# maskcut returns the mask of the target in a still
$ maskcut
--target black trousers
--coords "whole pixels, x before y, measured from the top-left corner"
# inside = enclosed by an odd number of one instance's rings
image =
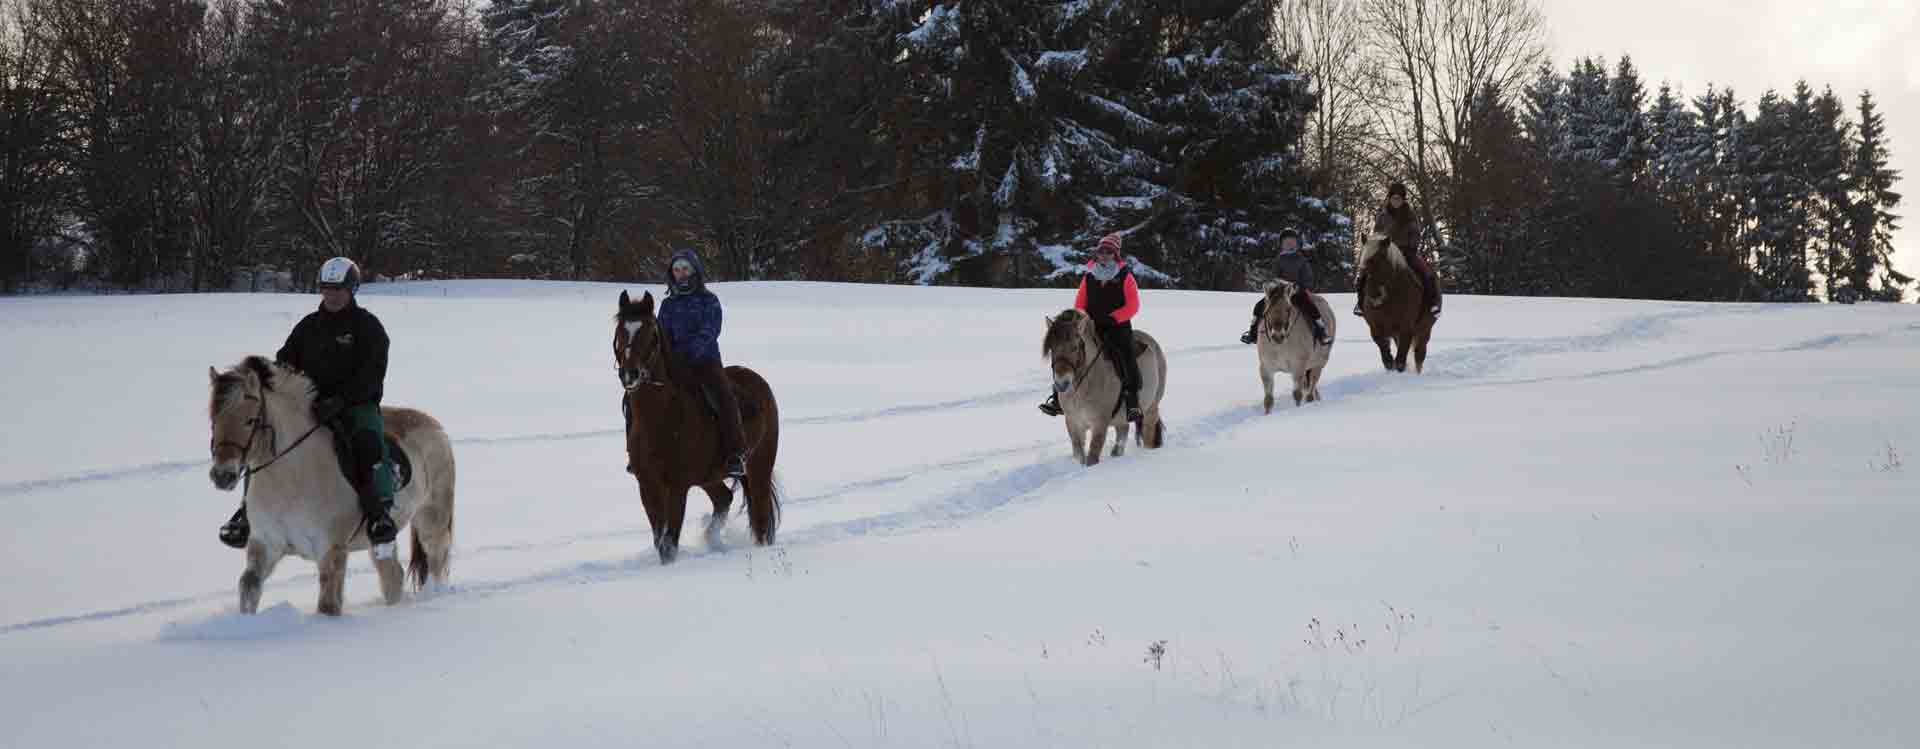
[[[1097,331],[1102,339],[1104,349],[1108,357],[1117,368],[1122,380],[1122,388],[1128,396],[1128,406],[1136,406],[1138,392],[1141,387],[1141,377],[1137,357],[1134,350],[1133,330],[1130,323],[1117,323],[1097,327]]]

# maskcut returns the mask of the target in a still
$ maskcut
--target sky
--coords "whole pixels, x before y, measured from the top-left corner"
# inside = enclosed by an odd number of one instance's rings
[[[1816,92],[1829,84],[1852,108],[1861,89],[1872,90],[1888,127],[1893,165],[1904,177],[1896,189],[1906,197],[1896,212],[1904,217],[1895,238],[1895,267],[1910,276],[1920,277],[1920,0],[1609,0],[1539,0],[1546,13],[1552,53],[1557,67],[1565,68],[1574,57],[1599,55],[1611,62],[1630,53],[1651,93],[1665,80],[1692,97],[1710,85],[1732,87],[1749,108],[1768,87],[1789,93],[1798,79],[1805,78]]]

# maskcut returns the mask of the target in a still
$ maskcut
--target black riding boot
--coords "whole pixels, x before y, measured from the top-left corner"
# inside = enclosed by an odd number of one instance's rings
[[[1294,297],[1290,300],[1294,305],[1308,320],[1316,342],[1323,346],[1330,346],[1334,341],[1328,333],[1326,324],[1317,305],[1314,304],[1311,295],[1303,289],[1295,293]]]
[[[1039,410],[1044,414],[1051,417],[1057,417],[1063,415],[1063,410],[1059,403],[1059,397],[1057,391],[1049,394],[1048,398],[1038,406]]]
[[[1356,276],[1355,286],[1356,302],[1352,313],[1357,316],[1364,316],[1364,300],[1366,276],[1364,271]]]
[[[356,465],[354,486],[365,520],[366,531],[369,542],[376,546],[392,543],[398,536],[397,525],[391,516],[392,498],[378,494],[374,478],[375,465],[383,459],[384,446],[381,435],[373,431],[362,430],[353,432],[352,443]]]
[[[1259,323],[1265,312],[1265,298],[1256,302],[1249,327],[1239,340],[1244,344],[1254,344],[1257,340],[1257,331]]]
[[[237,549],[243,549],[247,546],[250,535],[250,526],[246,512],[246,508],[243,503],[229,520],[219,528],[219,538],[224,544]]]
[[[1123,324],[1103,332],[1108,354],[1118,369],[1122,380],[1122,395],[1128,421],[1138,424],[1144,418],[1139,406],[1139,392],[1141,381],[1138,359],[1134,352],[1135,343],[1131,326]]]
[[[724,461],[724,471],[727,477],[738,480],[746,476],[744,440],[742,424],[737,401],[730,380],[726,377],[724,368],[718,360],[690,365],[687,371],[694,375],[715,405],[720,444]]]

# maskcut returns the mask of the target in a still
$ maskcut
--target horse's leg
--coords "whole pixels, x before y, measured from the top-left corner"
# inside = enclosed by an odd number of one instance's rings
[[[704,530],[705,541],[709,548],[719,548],[722,533],[729,517],[731,504],[734,498],[732,490],[723,482],[702,485],[702,489],[712,502],[713,510],[706,522]]]
[[[1307,383],[1309,372],[1304,366],[1295,366],[1296,372],[1292,373],[1291,378],[1293,387],[1292,394],[1297,408],[1305,401],[1308,394],[1308,387]]]
[[[1092,466],[1099,464],[1111,424],[1111,415],[1104,418],[1097,417],[1089,430],[1085,465]]]
[[[1274,402],[1273,391],[1273,379],[1276,373],[1267,367],[1263,362],[1259,369],[1259,375],[1264,394],[1263,406],[1265,414],[1271,415]]]
[[[1412,333],[1408,332],[1402,332],[1396,335],[1396,340],[1398,351],[1395,359],[1394,370],[1398,372],[1405,372],[1413,338]]]
[[[1381,334],[1374,334],[1373,339],[1379,350],[1383,367],[1389,372],[1394,371],[1394,363],[1389,338]]]
[[[1417,374],[1423,372],[1424,362],[1427,355],[1427,347],[1430,337],[1430,331],[1416,335],[1414,342],[1414,359],[1415,371]]]
[[[345,548],[338,546],[330,547],[319,562],[319,582],[320,590],[317,609],[320,614],[337,617],[342,612],[344,593],[344,583],[348,554]]]
[[[395,554],[390,554],[383,558],[373,549],[368,550],[369,559],[377,572],[383,599],[386,604],[391,605],[399,603],[403,595],[406,574]]]
[[[1162,422],[1159,407],[1157,403],[1147,409],[1142,420],[1140,430],[1140,438],[1144,447],[1148,449],[1158,449],[1163,447],[1164,426]]]
[[[1130,433],[1130,422],[1124,418],[1115,420],[1115,442],[1111,454],[1114,457],[1124,456],[1124,448]]]
[[[261,543],[255,542],[247,546],[247,565],[238,581],[239,595],[239,606],[241,613],[251,615],[257,612],[264,582],[272,573],[282,557],[282,553],[268,550]]]
[[[636,477],[645,513],[649,522],[653,541],[657,551],[661,550],[667,516],[665,508],[666,487],[654,482]],[[662,564],[672,561],[662,553]]]
[[[1308,374],[1308,389],[1307,402],[1318,402],[1321,398],[1318,388],[1319,381],[1324,370],[1324,366],[1310,370]]]
[[[691,487],[672,487],[667,489],[664,501],[665,521],[656,541],[656,548],[661,558],[662,564],[670,564],[676,560],[678,551],[687,502],[687,496]]]
[[[1076,463],[1088,466],[1085,433],[1085,427],[1077,422],[1073,411],[1069,411],[1064,419]]]

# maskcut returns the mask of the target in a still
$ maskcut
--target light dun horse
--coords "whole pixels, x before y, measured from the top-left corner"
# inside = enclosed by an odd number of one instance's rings
[[[1284,371],[1292,375],[1292,394],[1296,406],[1321,400],[1318,385],[1331,353],[1332,345],[1319,345],[1305,316],[1291,301],[1296,288],[1292,283],[1281,281],[1267,290],[1264,316],[1259,324],[1258,355],[1260,381],[1265,392],[1264,409],[1269,415],[1274,408],[1274,374]],[[1336,333],[1337,319],[1323,296],[1315,294],[1312,299],[1326,325],[1329,337]]]
[[[690,488],[698,485],[712,501],[713,511],[705,528],[709,547],[717,545],[733,500],[733,489],[727,485],[716,420],[702,393],[674,372],[667,337],[659,325],[650,291],[637,303],[621,292],[613,340],[613,352],[632,420],[626,439],[629,460],[653,534],[655,548],[663,565],[676,560]],[[779,520],[780,502],[773,475],[779,444],[779,410],[769,384],[752,369],[736,366],[725,368],[726,378],[735,390],[741,414],[743,447],[748,450],[747,475],[742,487],[747,495],[749,522],[756,545],[774,544]]]
[[[1406,372],[1408,352],[1413,352],[1415,373],[1422,371],[1429,341],[1436,319],[1422,303],[1423,289],[1419,275],[1410,266],[1402,250],[1391,242],[1384,233],[1374,233],[1361,247],[1359,264],[1367,279],[1366,287],[1358,290],[1371,337],[1379,348],[1383,365],[1388,371]],[[1390,346],[1390,340],[1398,346],[1397,356]]]
[[[263,584],[284,556],[290,554],[319,564],[319,613],[340,615],[348,552],[369,548],[357,495],[343,472],[328,427],[317,424],[310,411],[314,395],[312,382],[297,370],[254,355],[223,373],[210,368],[211,482],[224,492],[246,479],[245,503],[251,527],[245,570],[238,581],[240,610],[248,615],[257,612]],[[441,425],[431,416],[413,409],[387,407],[382,409],[388,434],[405,450],[413,466],[411,482],[394,496],[393,519],[412,528],[409,566],[417,588],[446,582],[453,539],[455,464],[450,442]],[[395,558],[370,552],[385,602],[392,605],[401,599],[406,575]]]
[[[1092,319],[1078,309],[1069,309],[1047,320],[1047,331],[1043,343],[1043,355],[1050,358],[1054,381],[1076,461],[1088,466],[1098,465],[1109,427],[1117,432],[1112,456],[1123,456],[1130,425],[1120,410],[1122,383],[1116,367],[1109,361]],[[1135,330],[1135,350],[1124,354],[1137,357],[1141,374],[1140,404],[1144,415],[1136,439],[1146,449],[1157,449],[1164,445],[1165,427],[1159,408],[1165,393],[1167,360],[1158,342],[1145,332]]]

